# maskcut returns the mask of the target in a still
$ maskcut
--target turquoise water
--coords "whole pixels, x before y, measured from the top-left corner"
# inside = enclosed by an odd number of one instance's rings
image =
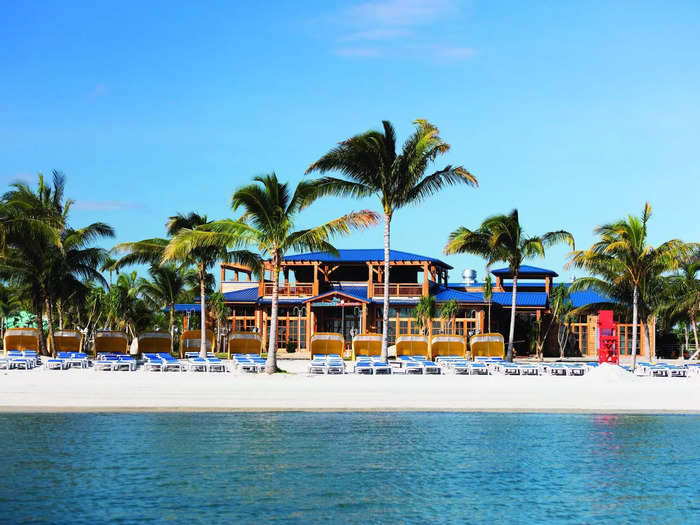
[[[12,523],[162,523],[312,523],[466,523],[649,523],[687,523],[700,521],[700,416],[624,416],[428,413],[288,413],[196,414],[0,414],[0,521]]]

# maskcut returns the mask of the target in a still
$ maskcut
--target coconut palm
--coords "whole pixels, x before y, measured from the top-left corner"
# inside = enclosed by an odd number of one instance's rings
[[[175,304],[183,299],[189,283],[197,279],[197,275],[191,268],[184,265],[179,266],[173,263],[158,265],[151,265],[148,272],[151,279],[139,278],[136,283],[137,292],[144,300],[149,307],[155,310],[167,308],[169,316],[169,331],[171,338],[171,352],[172,354],[175,335]]]
[[[0,264],[0,274],[26,293],[33,306],[39,324],[45,307],[47,317],[49,337],[54,349],[53,338],[54,327],[53,310],[61,301],[72,298],[83,286],[83,280],[94,279],[103,280],[98,270],[106,255],[104,250],[91,246],[94,242],[103,237],[113,236],[113,229],[104,223],[94,223],[84,228],[74,229],[68,225],[68,215],[73,201],[65,198],[65,177],[58,172],[53,172],[53,185],[46,185],[40,175],[36,192],[27,184],[19,183],[12,185],[12,189],[3,196],[2,202],[3,226],[0,230],[3,236],[4,250]],[[42,332],[39,349],[44,354],[46,346]],[[18,223],[26,228],[17,228]]]
[[[373,130],[352,137],[342,142],[310,166],[306,172],[339,172],[343,178],[325,176],[319,180],[319,191],[325,195],[349,196],[357,198],[376,196],[380,199],[384,216],[384,276],[382,342],[382,359],[386,359],[388,350],[390,227],[394,213],[399,209],[419,202],[446,186],[461,183],[477,187],[477,179],[463,167],[450,165],[426,175],[426,170],[435,159],[449,150],[450,146],[439,136],[437,127],[422,119],[414,121],[417,128],[404,144],[401,151],[397,153],[396,135],[392,124],[387,121],[382,121],[383,131]]]
[[[206,215],[201,215],[194,212],[187,214],[178,214],[170,217],[166,224],[166,232],[169,238],[152,238],[130,243],[121,243],[114,247],[113,251],[125,254],[116,263],[117,269],[131,264],[148,263],[157,265],[166,262],[177,262],[195,266],[199,283],[201,334],[200,353],[202,357],[206,357],[206,305],[207,283],[211,281],[209,271],[217,261],[225,258],[227,252],[210,247],[201,248],[190,246],[178,236],[180,232],[186,233],[194,231],[212,224]]]
[[[413,311],[414,317],[418,325],[424,334],[428,333],[430,325],[435,314],[436,308],[436,301],[434,296],[421,296]]]
[[[639,318],[640,292],[648,287],[651,281],[664,273],[679,268],[681,258],[691,256],[695,247],[676,239],[665,242],[655,248],[648,244],[647,233],[648,222],[651,216],[651,206],[647,202],[640,217],[629,215],[624,219],[598,227],[594,231],[600,239],[588,249],[575,251],[571,257],[570,265],[583,269],[591,273],[594,277],[579,279],[572,284],[571,290],[579,290],[593,288],[614,300],[623,300],[630,295],[625,292],[631,291],[632,315],[632,367],[636,367],[637,330]]]
[[[277,325],[279,302],[279,277],[284,256],[289,250],[304,251],[322,251],[337,254],[336,250],[329,242],[330,238],[337,235],[348,235],[351,230],[368,227],[377,223],[377,215],[369,209],[351,213],[316,227],[294,230],[298,214],[312,203],[318,196],[319,192],[314,182],[300,182],[292,194],[287,183],[280,183],[273,173],[255,177],[253,183],[237,189],[233,194],[231,204],[233,211],[244,210],[240,220],[222,220],[197,229],[182,230],[166,248],[165,257],[179,258],[194,250],[217,250],[236,249],[227,254],[228,260],[245,264],[256,272],[262,269],[262,258],[247,248],[252,248],[269,259],[273,285],[270,327],[266,373],[277,372]]]
[[[553,231],[537,236],[527,236],[521,225],[517,209],[506,215],[498,215],[487,218],[477,230],[470,230],[463,226],[458,228],[450,234],[445,250],[445,254],[467,253],[479,255],[487,259],[487,267],[498,261],[506,261],[513,276],[511,311],[508,346],[506,360],[513,361],[513,342],[515,322],[518,277],[521,264],[526,260],[535,256],[545,257],[545,248],[557,243],[564,242],[574,247],[574,238],[569,232],[562,230]]]
[[[696,258],[689,260],[684,261],[677,275],[670,276],[668,280],[669,284],[670,297],[673,299],[670,302],[670,314],[678,317],[682,316],[687,318],[693,332],[696,354],[700,354],[700,344],[698,339],[697,326],[698,315],[700,314],[700,280],[697,275],[700,270],[700,259]]]
[[[450,299],[443,304],[440,309],[440,316],[447,324],[449,333],[453,333],[455,319],[459,310],[459,306],[458,302],[454,299]]]

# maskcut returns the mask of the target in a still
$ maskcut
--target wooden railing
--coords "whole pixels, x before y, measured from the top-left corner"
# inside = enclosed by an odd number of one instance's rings
[[[279,283],[279,296],[311,296],[313,292],[313,285],[310,283]],[[273,283],[265,283],[264,288],[264,296],[272,296],[273,292]]]
[[[422,296],[422,286],[414,283],[389,283],[389,296],[410,297]],[[384,283],[377,283],[373,285],[373,297],[382,296],[384,292]]]

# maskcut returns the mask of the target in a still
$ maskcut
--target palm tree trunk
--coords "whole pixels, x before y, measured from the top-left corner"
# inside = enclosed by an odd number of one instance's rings
[[[48,355],[46,347],[46,343],[44,338],[43,329],[42,316],[43,310],[42,301],[41,297],[34,297],[34,311],[36,319],[36,324],[39,335],[39,353],[42,355]]]
[[[45,304],[47,312],[48,331],[49,339],[49,343],[51,351],[51,354],[54,358],[56,355],[56,348],[54,334],[53,317],[51,301],[47,295],[45,299]]]
[[[384,218],[385,222],[384,229],[384,278],[383,301],[383,315],[382,340],[381,359],[385,361],[388,359],[388,333],[389,311],[389,282],[390,260],[390,230],[391,214],[386,212]]]
[[[206,308],[205,285],[206,272],[202,264],[199,272],[200,282],[200,314],[201,319],[200,324],[200,332],[201,336],[200,343],[200,357],[206,358],[207,354],[206,341]]]
[[[638,312],[638,287],[636,283],[633,292],[633,315],[632,324],[633,322],[632,331],[632,370],[634,371],[636,367],[636,348],[637,344]]]
[[[169,331],[171,340],[170,343],[170,352],[172,356],[174,349],[174,329],[175,325],[174,312],[174,303],[169,304]],[[180,357],[184,357],[181,354]]]
[[[64,323],[63,314],[62,303],[59,299],[56,302],[56,307],[58,318],[59,326],[59,330],[63,330]]]
[[[680,359],[683,360],[685,359],[684,354],[685,351],[689,351],[689,335],[687,323],[684,327],[685,343],[685,350],[680,350]]]
[[[488,308],[488,333],[491,333],[491,302],[489,299]]]
[[[700,347],[698,337],[697,328],[697,324],[695,318],[695,311],[691,309],[691,319],[690,319],[693,332],[694,336],[695,348],[696,352],[695,353],[697,356],[699,352],[700,354]]]
[[[268,350],[265,372],[271,374],[277,372],[277,331],[279,300],[279,257],[276,253],[272,258],[273,270],[273,287],[271,311]]]
[[[508,349],[507,347],[506,360],[509,361],[513,361],[513,348],[514,330],[516,311],[517,283],[518,277],[517,272],[514,272],[513,279],[512,297],[511,312],[509,332]]]

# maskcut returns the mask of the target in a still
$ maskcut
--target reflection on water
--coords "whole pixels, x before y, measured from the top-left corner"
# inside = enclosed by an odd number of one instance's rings
[[[493,522],[615,523],[660,521],[677,523],[694,521],[700,509],[700,454],[695,440],[700,433],[700,416],[602,416],[578,415],[401,413],[253,413],[237,414],[0,414],[0,441],[7,447],[0,459],[0,519],[8,522],[93,523],[105,521],[191,523],[268,521],[306,523],[318,521],[354,523]]]

